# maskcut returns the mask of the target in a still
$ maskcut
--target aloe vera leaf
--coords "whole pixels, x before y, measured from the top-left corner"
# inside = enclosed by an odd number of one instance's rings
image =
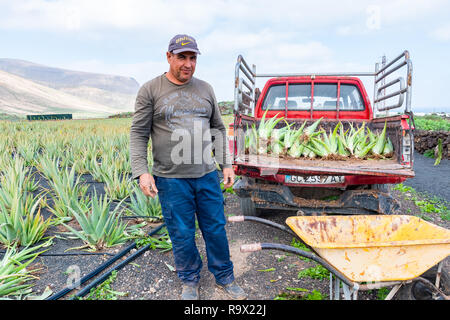
[[[385,145],[383,151],[383,155],[386,156],[387,156],[393,153],[394,149],[391,139],[388,137],[387,137]]]
[[[438,154],[434,164],[434,166],[439,165],[440,161],[442,160],[443,150],[442,143],[442,139],[439,139],[438,142]]]
[[[385,140],[386,134],[387,122],[386,120],[385,125],[380,135],[381,136],[376,137],[376,141],[377,140],[375,145],[372,149],[372,153],[376,155],[381,155],[383,151],[384,147],[386,141]]]
[[[323,118],[322,116],[321,118],[317,120],[311,125],[305,129],[305,133],[307,136],[311,136],[311,135],[316,129],[319,124]]]
[[[358,158],[364,158],[370,151],[376,143],[376,141],[374,141],[370,143],[369,144],[359,151],[355,153],[355,156]]]

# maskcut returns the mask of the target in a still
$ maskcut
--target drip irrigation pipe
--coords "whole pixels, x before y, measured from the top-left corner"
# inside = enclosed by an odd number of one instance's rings
[[[88,285],[75,294],[71,299],[71,300],[75,300],[78,298],[83,297],[88,294],[91,290],[105,281],[111,276],[112,272],[116,271],[121,269],[134,260],[147,250],[151,248],[152,244],[150,243],[141,248],[110,270],[107,272],[103,274]],[[165,227],[165,224],[161,225]]]
[[[332,273],[343,282],[352,288],[358,288],[358,284],[351,281],[344,275],[339,271],[323,259],[314,253],[302,250],[295,247],[282,244],[272,243],[258,243],[256,244],[245,245],[241,246],[241,251],[245,251],[249,252],[267,249],[274,249],[296,254],[310,259],[316,261]],[[228,217],[228,221],[233,222],[252,221],[264,224],[279,229],[288,233],[294,236],[299,239],[298,235],[286,226],[279,224],[269,220],[253,216],[232,216]],[[314,251],[311,247],[306,244],[304,245]]]
[[[97,268],[88,274],[81,278],[77,285],[81,285],[83,284],[100,273],[119,259],[126,255],[130,251],[136,247],[136,242],[133,243],[117,254],[105,262]],[[44,300],[57,300],[63,297],[76,288],[74,287],[67,287],[52,295]],[[161,224],[161,225],[152,230],[147,236],[152,236],[163,228],[166,224]]]
[[[266,219],[261,218],[253,216],[232,216],[228,217],[228,222],[234,222],[251,221],[261,223],[279,229],[288,233],[298,238],[298,235],[289,228],[285,226]]]
[[[152,219],[162,220],[164,218],[160,216],[141,216],[137,215],[139,216],[121,216],[122,219]]]
[[[78,253],[40,253],[39,256],[72,256],[91,255],[106,255],[113,256],[116,254],[110,253],[96,253],[84,252],[80,252]],[[5,254],[5,252],[0,252],[0,254]]]
[[[259,243],[246,245],[241,246],[241,251],[248,252],[256,251],[261,250],[278,250],[283,251],[301,256],[315,261],[320,264],[347,285],[351,288],[358,290],[359,286],[358,284],[353,282],[350,280],[338,270],[331,265],[323,259],[315,254],[311,252],[306,251],[290,246],[282,244],[274,243]]]

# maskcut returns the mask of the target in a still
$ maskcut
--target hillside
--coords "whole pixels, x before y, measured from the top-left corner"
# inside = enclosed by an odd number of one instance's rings
[[[13,74],[56,89],[67,88],[90,87],[117,93],[133,95],[137,93],[139,86],[138,82],[134,79],[130,77],[83,72],[51,67],[46,66],[22,60],[12,59],[0,59],[0,70]]]
[[[119,109],[108,106],[85,99],[51,88],[0,70],[0,113],[16,114],[17,115],[53,113],[72,113],[74,117],[86,117],[105,116],[124,111],[126,108]]]
[[[20,115],[42,113],[71,113],[76,117],[95,117],[133,111],[136,94],[139,89],[139,85],[135,79],[128,77],[90,73],[50,67],[26,61],[14,59],[0,59],[0,112],[11,114]]]

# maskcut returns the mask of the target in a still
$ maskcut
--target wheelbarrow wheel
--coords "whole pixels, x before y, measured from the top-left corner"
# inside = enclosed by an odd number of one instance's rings
[[[433,300],[433,293],[426,285],[419,281],[413,281],[413,282],[401,286],[401,287],[395,296],[397,300]],[[446,296],[450,295],[450,279],[449,268],[444,264],[441,273],[439,288]],[[438,265],[433,267],[420,276],[426,279],[434,284],[437,275]],[[442,299],[442,297],[438,297],[438,299]]]

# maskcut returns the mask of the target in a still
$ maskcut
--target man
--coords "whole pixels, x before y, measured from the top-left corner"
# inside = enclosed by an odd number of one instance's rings
[[[234,175],[227,149],[226,132],[212,87],[206,82],[193,77],[199,52],[195,39],[187,35],[177,35],[171,39],[166,55],[169,66],[169,71],[145,83],[138,92],[130,134],[130,153],[133,179],[139,178],[139,185],[144,194],[151,197],[158,195],[161,203],[163,216],[172,242],[175,264],[178,276],[183,284],[182,299],[198,299],[200,272],[202,268],[202,262],[195,243],[195,216],[206,244],[208,267],[215,277],[216,285],[235,299],[245,299],[247,294],[234,282],[233,265],[230,259],[228,241],[226,236],[223,198],[215,162],[212,155],[212,141],[214,136],[215,157],[223,172],[225,189],[233,185]],[[148,171],[147,150],[150,134],[152,142],[153,165],[151,175]]]

